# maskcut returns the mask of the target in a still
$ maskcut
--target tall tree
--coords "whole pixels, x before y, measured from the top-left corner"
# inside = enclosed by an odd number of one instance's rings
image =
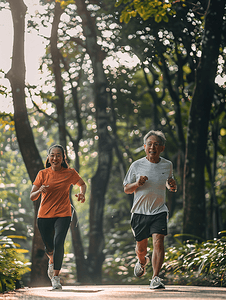
[[[206,238],[205,196],[205,179],[204,181],[205,155],[207,145],[208,125],[209,127],[211,105],[212,105],[214,98],[214,84],[216,75],[219,50],[221,43],[221,39],[223,24],[223,19],[225,11],[225,0],[210,0],[207,8],[205,18],[205,26],[203,35],[202,54],[199,65],[196,72],[196,84],[193,95],[188,124],[187,141],[186,155],[184,175],[185,179],[184,184],[184,217],[183,232],[195,235],[201,238]]]
[[[104,255],[103,251],[105,247],[103,229],[103,216],[105,200],[105,195],[110,176],[112,161],[112,140],[109,134],[108,127],[110,123],[110,118],[106,108],[110,106],[109,95],[107,91],[108,83],[104,72],[103,65],[104,54],[97,42],[97,37],[95,19],[91,14],[90,10],[88,10],[86,1],[81,0],[76,0],[77,12],[82,19],[83,34],[86,38],[86,49],[92,62],[94,77],[94,92],[95,98],[96,118],[98,138],[98,166],[95,174],[91,180],[90,212],[90,229],[89,236],[88,265],[89,273],[93,282],[100,283],[102,279],[102,266],[104,259]]]
[[[65,116],[65,112],[63,86],[61,74],[61,69],[60,65],[61,61],[61,57],[60,52],[57,45],[58,43],[58,28],[60,21],[61,16],[64,10],[61,7],[60,3],[59,2],[55,4],[54,13],[54,18],[53,18],[51,34],[50,41],[50,49],[52,61],[52,67],[55,79],[55,97],[53,101],[56,106],[57,115],[58,117],[59,139],[61,145],[66,149],[66,139]]]
[[[14,113],[14,118],[16,134],[20,150],[31,181],[33,182],[39,170],[43,168],[43,164],[35,143],[27,112],[25,100],[25,72],[24,49],[25,18],[27,8],[23,1],[24,0],[13,1],[15,0],[8,0],[12,14],[14,33],[12,61],[11,69],[6,75],[10,82],[12,90]],[[31,284],[34,285],[46,285],[49,281],[45,270],[47,269],[47,259],[44,250],[43,244],[36,223],[36,217],[34,219],[34,233],[32,253]],[[38,207],[40,203],[40,199],[34,202],[35,212],[35,216],[37,216]]]

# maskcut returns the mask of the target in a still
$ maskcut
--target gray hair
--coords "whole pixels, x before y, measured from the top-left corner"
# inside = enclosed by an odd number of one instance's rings
[[[158,137],[158,139],[159,139],[162,146],[165,146],[166,138],[163,132],[158,130],[154,131],[156,130],[152,130],[150,131],[145,135],[143,141],[144,139],[144,143],[146,146],[146,142],[148,138],[149,137],[153,135]]]

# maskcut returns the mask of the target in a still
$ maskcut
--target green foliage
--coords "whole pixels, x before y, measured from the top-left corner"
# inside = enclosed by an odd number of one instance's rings
[[[12,229],[14,232],[13,224],[9,224],[4,227],[2,226],[6,224],[6,221],[0,221],[0,293],[7,291],[15,289],[15,287],[19,285],[19,281],[20,281],[23,274],[30,271],[29,264],[30,264],[24,257],[24,253],[28,253],[28,250],[20,249],[20,245],[13,241],[14,238],[19,239],[23,239],[26,237],[15,235],[6,235],[5,233]]]
[[[226,260],[225,256],[226,248],[226,237],[221,238],[203,242],[201,244],[189,242],[182,244],[177,244],[177,246],[169,247],[167,250],[165,257],[165,261],[161,272],[165,279],[170,284],[204,285],[221,286],[226,286],[225,274]]]
[[[33,204],[29,197],[31,187],[31,183],[18,148],[17,140],[13,129],[9,123],[5,123],[0,129],[0,132],[4,138],[0,139],[1,153],[0,180],[0,218],[7,221],[8,223],[12,222],[17,233],[18,232],[29,239],[25,240],[22,240],[22,246],[27,248],[31,247],[31,237],[33,233],[32,223],[33,225]]]
[[[174,9],[172,7],[172,3],[176,1],[168,1],[168,3],[162,2],[164,1],[152,0],[135,0],[131,1],[125,0],[117,0],[115,4],[116,8],[117,7],[122,4],[126,4],[125,8],[122,10],[120,18],[120,22],[124,22],[127,24],[130,20],[132,17],[136,17],[138,13],[142,19],[146,20],[150,18],[154,18],[155,22],[160,23],[161,21],[168,22],[169,20],[168,16],[174,15],[176,13]]]
[[[4,112],[0,112],[0,130],[3,130],[4,133],[6,130],[14,131],[15,130],[14,125],[13,116],[10,112],[10,114]],[[1,138],[0,140],[1,142]]]
[[[6,90],[8,89],[4,86],[2,85],[0,85],[0,95],[8,96],[7,95]]]
[[[0,223],[0,226],[4,224],[14,224],[9,226],[4,225],[4,231],[1,227],[0,240],[0,290],[2,291],[11,290],[20,285],[23,280],[23,284],[25,284],[29,277],[23,275],[29,271],[28,267],[30,259],[31,247],[33,231],[33,223],[34,213],[33,204],[29,197],[31,187],[31,183],[18,148],[17,139],[15,135],[13,119],[11,115],[5,116],[4,117],[4,122],[1,122],[0,133],[1,160],[0,173],[0,220],[5,220]]]
[[[222,237],[221,239],[215,239],[210,241],[206,241],[200,244],[188,240],[186,243],[178,243],[174,246],[166,248],[165,261],[161,270],[160,275],[166,284],[178,285],[192,285],[215,286],[226,286],[225,273],[226,260],[225,256],[226,246],[226,238]],[[114,233],[112,240],[108,241],[108,248],[115,247],[116,251],[113,255],[109,255],[106,249],[106,259],[103,265],[103,275],[105,283],[125,284],[147,284],[152,275],[151,263],[147,268],[147,275],[140,278],[136,278],[133,273],[134,266],[137,261],[135,251],[135,240],[134,242],[128,222],[123,224],[127,226],[128,231],[126,231],[124,226],[124,233],[120,230],[116,233]],[[151,255],[152,249],[149,249],[149,255]]]
[[[65,0],[67,1],[63,0],[55,0],[55,2],[59,2],[61,5],[62,9],[66,8],[69,4],[73,4],[76,2],[73,0]]]

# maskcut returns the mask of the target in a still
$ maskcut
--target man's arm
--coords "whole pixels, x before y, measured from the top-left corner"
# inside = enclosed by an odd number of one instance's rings
[[[140,186],[145,185],[143,184],[147,181],[145,180],[148,180],[147,176],[140,176],[139,180],[137,182],[131,183],[128,184],[124,186],[124,192],[127,194],[131,194]]]

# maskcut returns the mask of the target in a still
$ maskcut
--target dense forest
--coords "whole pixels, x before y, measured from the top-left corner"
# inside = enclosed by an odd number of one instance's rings
[[[225,203],[226,181],[226,70],[225,66],[226,52],[226,5],[224,0],[176,1],[149,1],[41,0],[42,10],[28,16],[24,0],[1,0],[0,10],[11,10],[14,33],[11,66],[10,70],[1,70],[1,74],[10,81],[11,91],[0,85],[0,92],[6,102],[13,98],[14,113],[0,112],[0,170],[0,247],[16,261],[23,261],[24,267],[14,264],[16,278],[23,279],[27,285],[48,285],[49,281],[46,272],[48,262],[37,226],[36,220],[40,199],[33,203],[29,196],[32,184],[39,170],[43,168],[48,148],[57,142],[66,148],[69,165],[79,172],[88,185],[87,200],[84,205],[76,205],[75,188],[71,192],[71,200],[76,208],[76,214],[71,224],[65,247],[65,262],[64,282],[98,283],[105,282],[137,282],[131,272],[134,261],[134,241],[130,227],[130,210],[133,196],[124,194],[122,183],[126,172],[133,161],[145,155],[143,148],[143,137],[150,129],[161,130],[166,134],[167,142],[163,156],[173,162],[178,188],[177,193],[167,193],[167,203],[170,212],[166,248],[170,247],[165,260],[176,260],[181,255],[195,250],[206,257],[197,245],[206,245],[202,248],[207,250],[209,240],[217,241],[221,254],[225,246],[221,239],[226,229],[226,207]],[[26,67],[25,62],[25,34],[37,32],[44,38],[46,45],[45,55],[41,58],[39,71],[44,78],[35,86],[25,82]],[[2,278],[11,279],[6,267],[0,257],[0,286],[7,285]],[[177,258],[174,250],[177,245],[181,247]],[[223,271],[216,270],[220,279]],[[49,34],[45,35],[45,28],[49,28]],[[172,267],[166,266],[165,273]]]

